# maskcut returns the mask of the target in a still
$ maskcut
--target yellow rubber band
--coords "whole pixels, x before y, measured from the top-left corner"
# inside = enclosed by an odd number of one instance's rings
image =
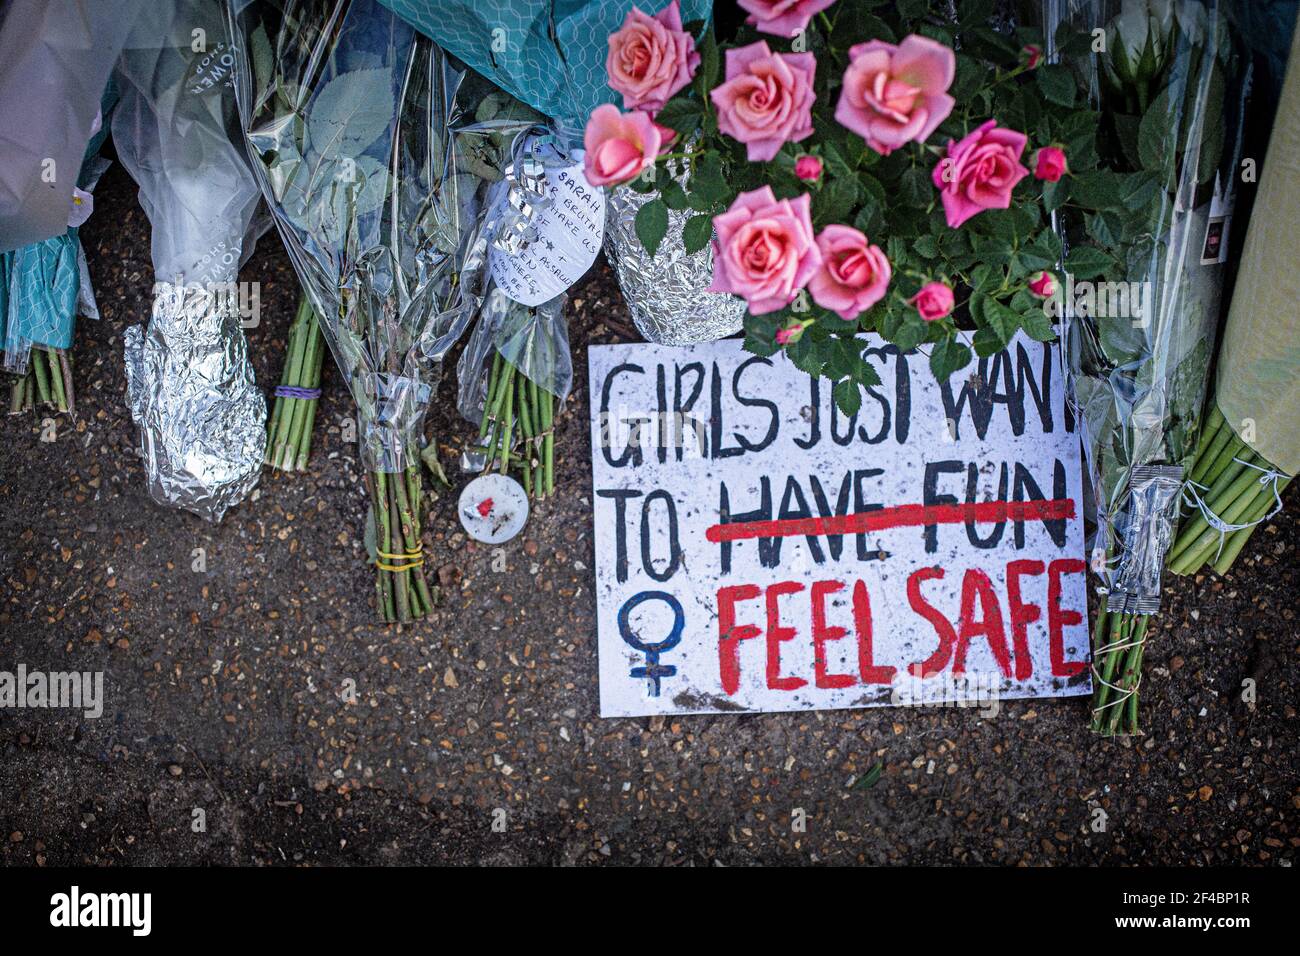
[[[410,570],[419,567],[423,564],[423,558],[419,561],[399,566],[390,565],[380,562],[376,562],[378,568],[391,572],[400,572]]]

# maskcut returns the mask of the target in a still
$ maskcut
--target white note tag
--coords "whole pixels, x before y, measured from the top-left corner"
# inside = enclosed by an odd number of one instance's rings
[[[588,184],[583,173],[580,151],[574,154],[580,159],[572,165],[550,168],[546,175],[546,192],[549,202],[538,210],[533,221],[538,236],[523,250],[513,254],[492,247],[490,261],[493,279],[506,295],[525,306],[537,306],[554,298],[574,284],[591,266],[600,250],[603,237],[605,210],[604,190]]]

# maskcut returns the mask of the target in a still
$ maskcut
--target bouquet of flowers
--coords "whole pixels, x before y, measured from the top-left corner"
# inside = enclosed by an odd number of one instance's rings
[[[1074,75],[1063,66],[1045,64],[1043,37],[1031,27],[1004,34],[989,27],[991,2],[960,1],[953,20],[922,2],[752,2],[740,4],[750,15],[735,42],[723,43],[705,23],[682,23],[676,1],[651,15],[634,8],[610,40],[606,73],[624,108],[604,104],[592,113],[585,135],[587,178],[594,184],[651,194],[636,215],[636,232],[652,254],[664,237],[671,211],[690,211],[683,230],[687,253],[713,245],[714,273],[711,290],[745,298],[745,348],[765,356],[783,349],[799,369],[834,380],[834,399],[847,414],[859,408],[862,387],[879,383],[858,333],[873,330],[904,350],[927,346],[931,369],[940,379],[1002,348],[1020,328],[1041,342],[1055,338],[1044,303],[1060,285],[1052,271],[1063,261],[1062,241],[1048,218],[1066,202],[1069,178],[1111,182],[1109,171],[1099,169],[1095,138],[1099,115],[1082,102]],[[1092,277],[1114,267],[1121,243],[1115,234],[1085,236],[1063,260],[1066,270]],[[1117,206],[1117,189],[1080,189],[1071,202],[1093,215]]]
[[[253,489],[260,477],[266,437],[266,399],[255,383],[242,326],[252,302],[237,283],[238,271],[266,224],[255,215],[261,197],[241,146],[231,141],[237,118],[232,83],[233,56],[222,9],[202,0],[165,0],[138,21],[116,66],[115,80],[121,96],[110,123],[118,157],[139,187],[140,202],[149,218],[155,279],[153,310],[148,326],[131,326],[123,337],[131,415],[139,427],[139,445],[150,493],[159,503],[185,508],[214,522]]]
[[[1058,223],[1067,245],[1115,237],[1120,261],[1096,272],[1111,282],[1071,284],[1060,303],[1068,324],[1066,352],[1074,395],[1084,427],[1085,454],[1097,510],[1093,567],[1104,579],[1104,597],[1093,635],[1094,729],[1102,734],[1138,733],[1138,689],[1150,615],[1160,607],[1160,575],[1177,521],[1179,497],[1202,425],[1202,409],[1217,324],[1226,252],[1225,231],[1240,151],[1241,85],[1234,80],[1235,55],[1227,20],[1215,3],[1126,0],[1121,4],[1096,0],[1076,6],[1069,18],[1047,19],[1062,56],[1098,94],[1098,145],[1107,173],[1068,179]],[[1077,201],[1107,191],[1115,198],[1092,213],[1076,207]],[[1096,27],[1104,30],[1104,53],[1089,43]]]
[[[370,505],[367,538],[376,570],[377,609],[385,621],[419,619],[432,609],[434,596],[422,570],[420,457],[424,420],[442,359],[467,324],[475,304],[460,280],[477,267],[465,255],[473,247],[483,180],[461,164],[454,130],[488,91],[470,80],[441,50],[373,0],[332,0],[324,3],[232,3],[229,9],[239,43],[238,97],[243,129],[261,186],[323,334],[358,408],[361,450]]]
[[[1300,33],[1293,38],[1289,67],[1264,59],[1263,77],[1257,76],[1257,89],[1265,90],[1278,118],[1269,145],[1218,362],[1215,399],[1206,420],[1185,494],[1194,507],[1185,519],[1170,553],[1170,570],[1189,575],[1208,563],[1221,575],[1228,571],[1257,526],[1281,509],[1281,493],[1300,467],[1300,434],[1295,423],[1300,400],[1300,343],[1291,278],[1300,273],[1295,244],[1285,238],[1300,212],[1300,173],[1287,157],[1300,116]],[[1280,11],[1253,11],[1263,17],[1259,37],[1266,37]],[[1280,102],[1272,100],[1281,86]]]

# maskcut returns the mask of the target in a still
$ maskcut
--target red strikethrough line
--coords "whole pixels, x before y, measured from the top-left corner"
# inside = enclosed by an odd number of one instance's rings
[[[977,503],[928,505],[911,504],[840,516],[752,521],[718,524],[707,529],[706,538],[712,543],[761,538],[855,534],[905,527],[967,523],[996,523],[1006,521],[1045,521],[1075,518],[1075,503],[1073,499],[1038,500],[1011,502],[996,501]]]

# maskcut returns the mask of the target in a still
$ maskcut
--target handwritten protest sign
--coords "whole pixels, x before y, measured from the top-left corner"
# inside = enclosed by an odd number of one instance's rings
[[[1090,692],[1079,442],[1065,404],[1057,348],[1020,336],[1004,352],[980,360],[942,385],[933,380],[923,355],[904,355],[876,338],[869,345],[883,383],[864,391],[860,412],[848,419],[834,407],[826,382],[808,378],[780,355],[768,360],[745,352],[736,339],[685,349],[648,345],[592,346],[589,355],[592,424],[601,715],[614,716],[693,712],[768,711],[1019,697],[1083,695]]]

